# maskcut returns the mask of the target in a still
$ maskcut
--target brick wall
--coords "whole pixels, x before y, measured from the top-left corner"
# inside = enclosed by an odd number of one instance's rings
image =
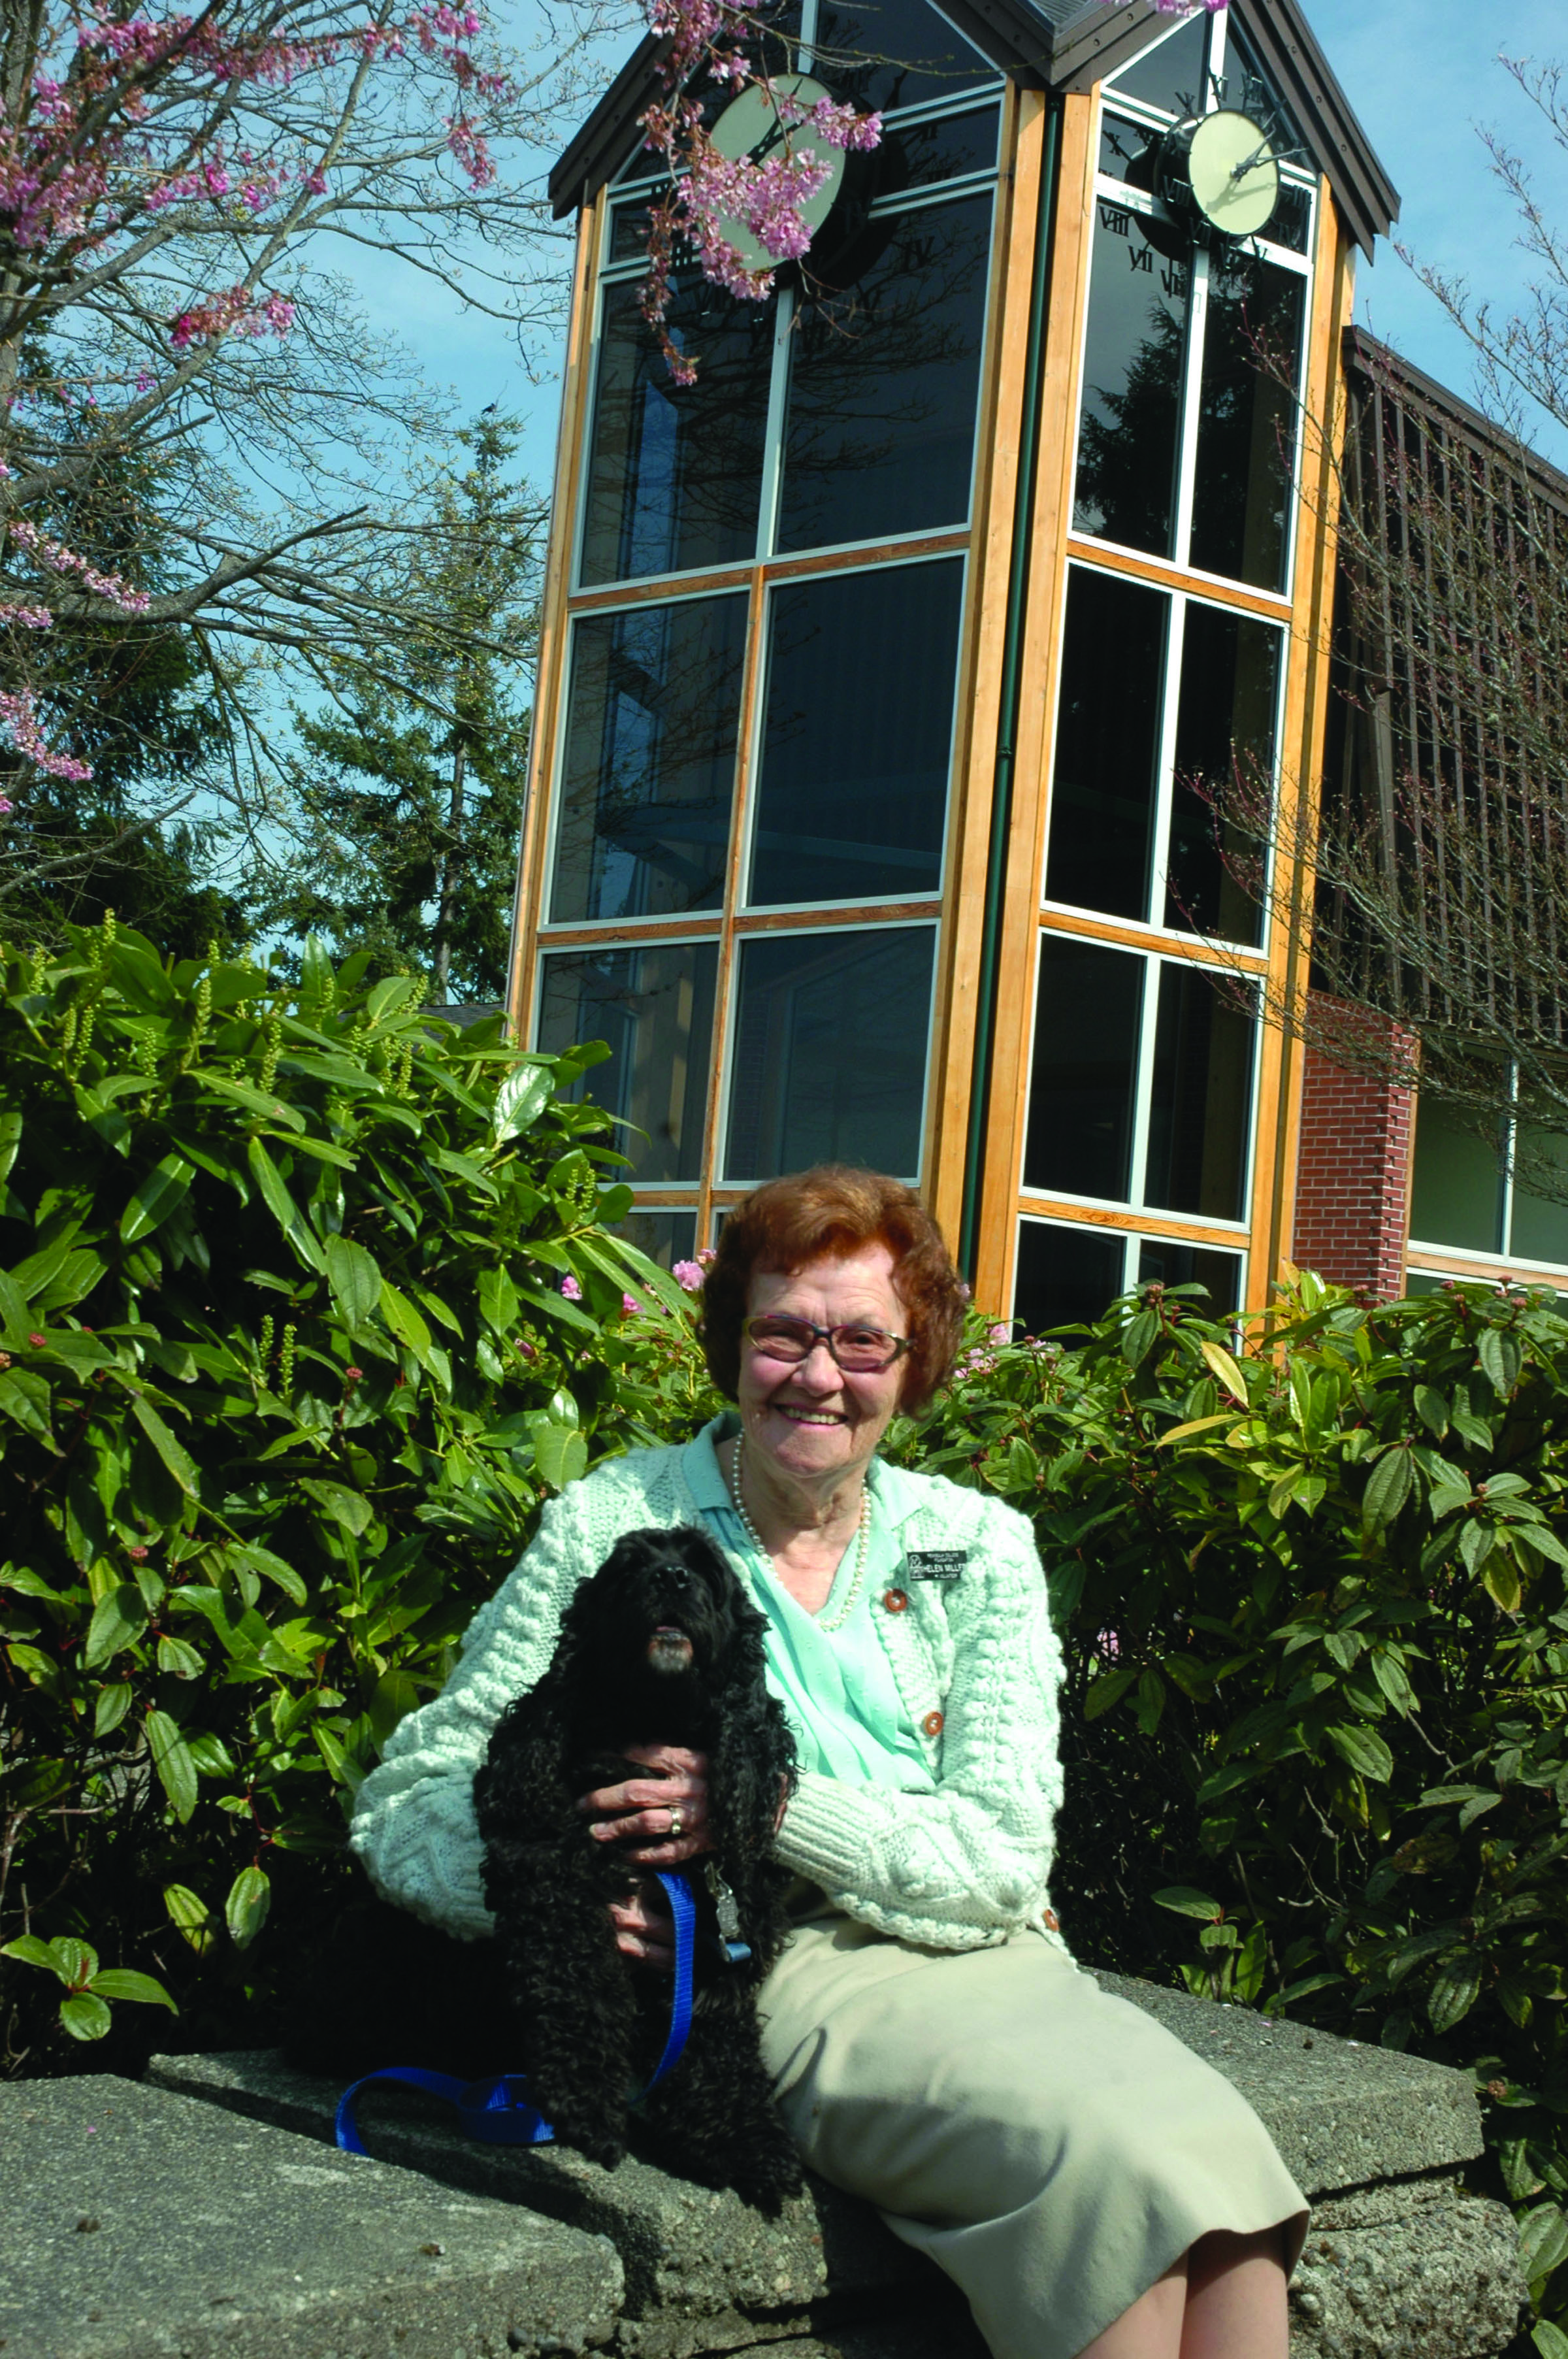
[[[1411,1164],[1414,1138],[1415,1091],[1390,1069],[1409,1055],[1411,1043],[1395,1027],[1314,994],[1305,1051],[1292,1256],[1297,1264],[1381,1299],[1402,1295]]]

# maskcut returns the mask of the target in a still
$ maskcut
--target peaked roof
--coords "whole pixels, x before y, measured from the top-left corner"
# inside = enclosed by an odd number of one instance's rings
[[[1298,0],[1230,0],[1236,17],[1302,130],[1318,167],[1327,178],[1352,236],[1368,253],[1399,216],[1400,201],[1306,22]],[[943,0],[941,12],[992,66],[1032,88],[1082,92],[1126,63],[1170,27],[1172,18],[1150,0],[1125,0],[1112,7],[1103,0]],[[548,176],[549,193],[557,218],[590,201],[628,158],[636,146],[638,119],[659,91],[657,68],[667,46],[664,37],[646,35]]]

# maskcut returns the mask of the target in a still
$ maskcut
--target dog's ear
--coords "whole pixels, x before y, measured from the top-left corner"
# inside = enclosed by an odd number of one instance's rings
[[[721,1870],[730,1880],[770,1853],[780,1808],[795,1786],[798,1771],[795,1746],[781,1705],[762,1687],[760,1664],[755,1677],[728,1686],[719,1735],[713,1752],[709,1779],[715,1842]]]

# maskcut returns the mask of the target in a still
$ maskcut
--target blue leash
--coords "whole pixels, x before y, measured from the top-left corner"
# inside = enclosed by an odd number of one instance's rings
[[[345,2152],[366,2155],[354,2117],[354,2104],[362,2088],[381,2082],[406,2085],[438,2096],[456,2106],[464,2136],[484,2144],[532,2146],[554,2141],[555,2132],[526,2095],[526,2081],[522,2075],[498,2075],[470,2082],[423,2068],[387,2068],[362,2077],[344,2092],[335,2116],[335,2144]],[[675,1922],[676,1964],[671,2021],[664,2049],[648,2082],[633,2102],[643,2100],[675,2067],[686,2047],[692,2021],[696,1905],[685,1874],[656,1872],[668,1898]]]

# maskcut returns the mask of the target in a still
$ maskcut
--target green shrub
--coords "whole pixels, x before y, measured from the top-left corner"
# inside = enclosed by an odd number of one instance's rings
[[[951,1393],[889,1439],[894,1455],[995,1489],[1033,1516],[1070,1660],[1064,1738],[1069,1771],[1054,1894],[1078,1956],[1464,2066],[1477,2076],[1495,2168],[1519,2212],[1528,2276],[1549,2317],[1563,2317],[1568,2253],[1568,2053],[1563,2035],[1568,1899],[1568,1624],[1563,1495],[1568,1476],[1568,1328],[1551,1298],[1466,1287],[1370,1310],[1305,1276],[1275,1313],[1260,1352],[1233,1357],[1233,1336],[1196,1316],[1187,1289],[1144,1289],[1065,1352],[1058,1343],[975,1343]]]
[[[565,1096],[602,1049],[559,1060],[516,1055],[493,1023],[461,1032],[422,1013],[410,978],[365,984],[362,960],[335,969],[312,945],[296,986],[247,962],[162,962],[144,940],[106,926],[59,959],[0,954],[0,2022],[6,2069],[135,2060],[152,2037],[200,2046],[265,2037],[270,1995],[341,1888],[345,1806],[398,1718],[445,1679],[458,1635],[519,1552],[543,1497],[610,1450],[676,1427],[693,1382],[660,1332],[687,1323],[679,1288],[599,1225],[626,1212],[606,1114]],[[661,1309],[622,1324],[627,1287]],[[114,2006],[164,1996],[182,2017]]]

